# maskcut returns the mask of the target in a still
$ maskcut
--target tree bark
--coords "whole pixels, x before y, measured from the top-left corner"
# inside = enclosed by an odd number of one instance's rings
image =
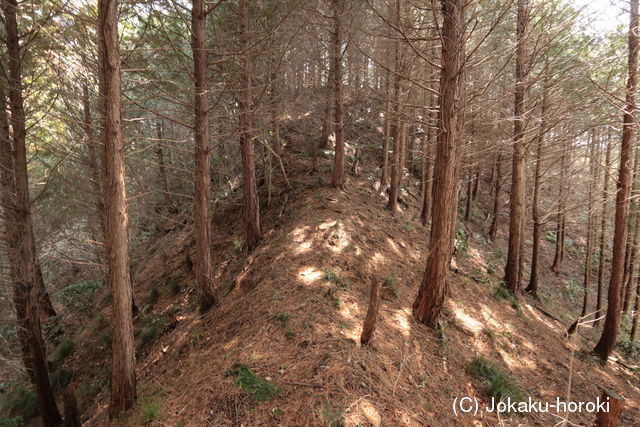
[[[636,338],[638,329],[638,325],[640,317],[640,312],[639,314],[640,306],[640,274],[636,280],[636,291],[634,307],[632,326],[630,333],[630,342],[635,343]]]
[[[609,169],[611,161],[611,147],[612,149],[610,134],[607,138],[605,158],[605,167],[601,200],[602,209],[600,219],[599,253],[598,272],[598,277],[596,301],[596,311],[595,318],[598,319],[601,317],[602,305],[602,299],[604,284],[606,253],[606,237],[608,194],[609,181],[610,175]],[[594,323],[594,327],[598,325],[600,321],[596,320]]]
[[[433,126],[429,125],[427,132],[428,137],[427,138],[425,158],[426,156],[425,186],[424,184],[423,203],[421,217],[422,225],[426,226],[431,213],[433,185],[433,163],[431,159],[431,155],[433,147],[434,135],[435,128]]]
[[[528,285],[524,291],[533,295],[537,295],[538,283],[539,259],[539,251],[541,232],[542,227],[539,206],[542,167],[544,143],[544,138],[546,133],[548,100],[548,83],[545,78],[545,84],[543,90],[541,113],[540,112],[541,121],[536,143],[536,161],[534,175],[534,183],[532,203],[531,207],[532,211],[533,229],[531,267],[530,277]]]
[[[470,216],[472,203],[473,181],[473,179],[471,173],[470,172],[467,176],[467,180],[466,199],[465,208],[464,221],[467,222],[470,220]]]
[[[628,39],[629,53],[627,87],[623,123],[622,142],[620,152],[620,162],[617,186],[611,275],[608,292],[608,307],[601,337],[594,349],[594,351],[605,363],[615,346],[621,317],[620,308],[620,292],[623,276],[624,248],[627,230],[627,219],[629,207],[628,199],[630,183],[630,167],[634,134],[636,104],[635,97],[637,81],[638,47],[638,0],[630,0],[630,22]]]
[[[564,228],[565,218],[565,188],[566,166],[567,148],[565,144],[562,151],[560,170],[560,179],[558,185],[558,203],[556,229],[556,238],[554,258],[551,269],[557,276],[559,274],[564,255],[565,239]]]
[[[429,250],[423,279],[417,296],[413,305],[413,315],[416,320],[433,328],[437,327],[448,288],[448,273],[452,251],[457,209],[456,205],[458,188],[457,183],[460,166],[460,155],[464,122],[464,98],[465,86],[464,73],[465,51],[465,11],[467,3],[465,0],[442,0],[443,17],[442,30],[442,68],[440,81],[437,150],[435,168],[434,202]]]
[[[335,103],[334,107],[335,119],[335,156],[332,185],[337,188],[344,187],[345,151],[343,136],[344,121],[343,112],[342,55],[342,16],[344,9],[344,0],[332,0],[333,16],[334,26],[333,30],[332,51],[332,56],[334,71],[333,79]]]
[[[401,133],[401,110],[400,97],[401,99],[400,76],[400,60],[399,42],[395,40],[394,47],[393,100],[393,112],[391,130],[393,141],[393,158],[391,166],[391,171],[389,191],[389,197],[387,207],[394,214],[397,210],[397,206],[399,186],[400,182],[399,177],[402,174],[401,155],[403,141]],[[395,1],[394,20],[397,26],[400,21],[400,0]]]
[[[494,196],[493,205],[492,222],[490,226],[489,235],[489,239],[494,242],[497,234],[497,230],[499,218],[500,206],[500,196],[502,185],[502,154],[498,154],[496,158],[495,172],[494,185]]]
[[[249,10],[247,0],[241,0],[239,4],[240,34],[240,51],[243,52],[241,68],[241,87],[239,104],[240,108],[239,126],[243,175],[243,216],[245,244],[248,251],[253,250],[262,238],[255,169],[255,156],[254,152],[252,123],[253,119],[253,101],[251,75],[251,63],[249,49],[249,45],[251,34]]]
[[[380,302],[380,294],[382,285],[381,281],[378,280],[372,284],[370,295],[370,299],[368,308],[364,323],[360,341],[362,345],[367,345],[371,339],[375,330],[376,323]]]
[[[194,61],[194,119],[195,169],[194,222],[196,250],[194,262],[199,309],[200,313],[206,312],[217,302],[213,291],[211,263],[211,223],[209,214],[210,196],[211,188],[208,108],[207,85],[207,60],[205,22],[205,0],[192,0],[192,49]]]
[[[615,427],[619,426],[621,413],[624,406],[624,399],[619,396],[618,395],[607,390],[603,390],[601,399],[606,405],[606,410],[597,412],[596,416],[595,425],[597,427]]]
[[[632,184],[630,206],[630,211],[628,223],[629,230],[627,238],[627,250],[628,260],[625,266],[625,272],[621,291],[622,311],[625,315],[629,311],[630,303],[633,287],[635,267],[638,249],[638,245],[640,238],[640,207],[635,199],[638,194],[638,187],[637,183],[639,179],[638,175],[638,166],[640,162],[640,149],[636,148],[635,153],[634,166],[631,179]]]
[[[521,235],[524,218],[525,198],[525,152],[524,127],[526,75],[526,33],[529,19],[528,0],[517,0],[517,25],[516,29],[517,37],[514,124],[512,168],[512,177],[510,197],[510,216],[508,250],[504,281],[506,285],[514,294],[518,293],[521,239],[524,237]]]
[[[83,83],[83,96],[82,100],[83,106],[83,131],[85,136],[88,153],[88,165],[91,178],[91,186],[95,211],[95,215],[98,220],[99,236],[96,240],[102,241],[102,245],[96,248],[96,257],[100,263],[104,263],[104,243],[106,232],[106,226],[104,197],[100,183],[101,181],[100,167],[98,159],[98,152],[96,149],[96,141],[92,123],[93,122],[90,104],[88,81]]]
[[[156,157],[158,164],[158,178],[163,195],[163,199],[165,207],[169,213],[174,214],[178,213],[178,209],[172,200],[170,196],[168,180],[165,167],[163,143],[164,143],[164,138],[162,122],[159,119],[156,123],[157,140],[156,151]]]
[[[384,192],[389,184],[389,157],[388,153],[391,130],[391,86],[391,77],[390,70],[387,68],[386,75],[386,103],[384,119],[384,135],[382,151],[382,170],[380,184],[380,191]]]
[[[104,53],[101,71],[103,75],[104,87],[104,113],[105,125],[103,134],[105,170],[105,176],[106,240],[109,280],[112,290],[113,303],[111,401],[109,412],[111,418],[115,417],[132,406],[136,398],[135,354],[132,305],[133,298],[129,267],[128,224],[126,187],[125,182],[125,159],[123,135],[121,92],[121,73],[118,34],[117,0],[99,0],[98,9],[99,40]]]
[[[3,188],[3,193],[10,190],[9,206],[4,206],[3,210],[8,219],[5,223],[11,224],[10,236],[13,241],[8,245],[14,303],[16,310],[17,332],[23,352],[23,359],[36,392],[39,410],[43,423],[48,426],[56,426],[62,422],[55,400],[50,382],[46,358],[46,347],[42,337],[37,298],[38,294],[36,255],[29,192],[28,168],[26,152],[26,134],[25,115],[22,83],[22,56],[17,23],[18,5],[17,0],[1,0],[0,6],[4,15],[5,38],[9,63],[8,85],[13,143],[13,171],[4,169],[11,166],[11,161],[6,156],[11,152],[5,106],[1,105],[3,112],[0,125],[3,129],[3,168],[2,181],[9,183],[9,188]],[[5,94],[1,94],[3,102]],[[13,188],[11,184],[13,174]]]
[[[593,184],[596,179],[596,169],[595,164],[596,160],[595,149],[597,143],[594,130],[592,131],[589,149],[589,178],[587,204],[587,229],[584,271],[583,286],[583,302],[581,316],[585,316],[587,312],[589,288],[592,274],[593,226],[593,198],[594,186]]]

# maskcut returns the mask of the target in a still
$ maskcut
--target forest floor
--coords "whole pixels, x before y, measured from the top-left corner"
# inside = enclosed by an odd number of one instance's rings
[[[483,181],[470,221],[459,226],[469,238],[459,246],[450,277],[450,290],[441,332],[414,322],[410,312],[425,266],[429,230],[420,224],[420,201],[415,186],[403,192],[399,211],[394,215],[385,209],[387,197],[377,191],[375,165],[365,154],[360,175],[349,174],[343,191],[328,186],[332,163],[329,155],[321,157],[321,173],[311,174],[302,136],[291,139],[283,159],[291,189],[279,169],[275,170],[271,203],[266,207],[264,188],[261,192],[264,241],[250,254],[242,250],[241,194],[236,193],[215,203],[213,257],[219,305],[203,316],[196,316],[194,280],[188,255],[194,249],[189,222],[169,221],[136,250],[135,291],[144,310],[136,320],[136,341],[138,348],[138,403],[113,425],[331,425],[553,425],[561,421],[566,414],[542,413],[497,416],[493,413],[453,414],[453,399],[468,396],[488,405],[492,386],[476,376],[478,365],[490,360],[500,367],[501,376],[536,401],[553,403],[558,398],[588,402],[601,395],[603,386],[625,397],[624,426],[640,422],[640,374],[636,364],[617,352],[605,368],[589,355],[599,332],[590,326],[581,328],[570,340],[564,339],[567,328],[578,316],[582,299],[581,282],[583,242],[570,241],[560,277],[550,272],[554,244],[543,238],[540,299],[522,296],[517,305],[500,291],[500,279],[506,255],[506,212],[495,244],[485,238],[489,183]],[[101,313],[89,320],[65,319],[78,327],[76,351],[68,361],[79,379],[78,394],[87,425],[105,425],[108,400],[108,363],[103,359],[109,336],[104,327],[110,315],[107,290],[103,290]],[[359,339],[372,284],[383,280],[383,296],[376,331],[370,346],[362,348]],[[592,425],[594,413],[570,413],[568,425]]]

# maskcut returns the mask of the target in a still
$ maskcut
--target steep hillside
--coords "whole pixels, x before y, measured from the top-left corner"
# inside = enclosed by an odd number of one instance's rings
[[[455,397],[471,396],[488,403],[488,387],[477,375],[487,361],[495,362],[510,385],[536,400],[553,402],[558,397],[578,401],[594,400],[605,386],[628,399],[623,418],[628,425],[640,418],[640,395],[637,372],[614,361],[604,369],[589,356],[594,334],[591,327],[581,328],[571,341],[564,339],[565,330],[575,318],[576,296],[567,292],[566,277],[557,278],[542,268],[542,302],[523,296],[518,305],[502,297],[498,284],[505,255],[503,231],[494,245],[483,238],[484,206],[481,200],[470,223],[460,226],[458,250],[450,277],[451,291],[441,332],[434,331],[412,321],[411,308],[424,269],[428,230],[419,224],[419,200],[414,187],[402,195],[401,213],[393,215],[385,209],[386,196],[377,193],[372,162],[365,161],[361,176],[349,176],[345,191],[331,189],[322,176],[329,176],[330,159],[322,159],[323,173],[311,175],[303,148],[296,144],[284,158],[290,189],[280,171],[276,172],[272,201],[263,211],[264,241],[250,255],[241,251],[239,194],[220,201],[214,209],[214,260],[219,305],[201,317],[195,315],[195,292],[189,258],[192,247],[190,227],[181,223],[163,226],[165,235],[158,233],[139,251],[145,254],[135,273],[136,292],[144,309],[137,319],[139,404],[115,425],[498,425],[552,425],[562,419],[550,414],[498,416],[491,414],[456,416],[451,408]],[[96,384],[97,394],[81,393],[81,403],[90,415],[86,425],[105,424],[108,387],[103,387],[107,370],[98,345],[87,345],[102,327],[93,325],[84,331],[74,359],[86,384]],[[378,326],[370,347],[361,347],[359,339],[372,283],[384,281]],[[580,271],[579,249],[566,259],[567,272]],[[568,420],[577,425],[592,423],[593,414],[572,414]],[[551,243],[544,241],[543,264],[548,267]],[[94,359],[102,368],[78,362]]]

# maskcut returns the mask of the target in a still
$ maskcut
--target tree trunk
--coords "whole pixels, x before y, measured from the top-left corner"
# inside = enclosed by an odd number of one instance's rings
[[[496,158],[495,172],[494,185],[494,196],[493,207],[492,222],[490,226],[489,235],[490,240],[494,242],[497,234],[497,230],[499,218],[500,204],[500,196],[502,185],[502,154],[498,154]]]
[[[564,254],[565,240],[564,230],[565,216],[565,193],[564,191],[565,187],[566,167],[567,147],[565,146],[562,153],[560,171],[561,172],[558,189],[558,204],[556,230],[556,238],[554,258],[551,270],[557,275],[559,274]]]
[[[91,178],[91,184],[95,213],[98,220],[99,236],[96,240],[102,241],[102,245],[97,247],[96,252],[96,257],[100,263],[104,263],[104,246],[106,231],[106,223],[105,214],[104,197],[101,186],[101,180],[100,167],[98,159],[98,151],[96,148],[96,142],[95,135],[93,131],[93,122],[90,104],[88,81],[83,82],[83,131],[85,136],[88,153],[88,165]]]
[[[9,183],[9,188],[3,188],[3,202],[6,197],[10,204],[2,208],[12,229],[7,237],[11,238],[8,247],[13,287],[13,297],[16,310],[17,332],[23,352],[23,359],[36,392],[39,411],[45,426],[55,426],[61,424],[62,420],[56,404],[49,378],[46,357],[46,347],[42,337],[37,300],[38,294],[36,256],[29,192],[28,169],[26,151],[26,133],[24,103],[22,88],[22,57],[17,23],[18,7],[16,0],[3,0],[0,4],[4,15],[5,37],[9,62],[9,79],[8,83],[13,141],[13,169],[5,170],[1,181]],[[6,158],[11,151],[5,105],[0,105],[4,109],[0,123],[3,130],[2,157],[3,165],[11,166],[11,159]],[[1,98],[4,104],[4,92]],[[4,196],[10,190],[9,196]]]
[[[421,215],[421,219],[423,226],[426,226],[431,213],[433,182],[433,163],[431,159],[432,148],[433,146],[434,128],[431,126],[427,129],[428,135],[426,146],[426,151],[425,155],[426,159],[425,183],[423,197],[423,205]]]
[[[623,278],[623,285],[621,291],[622,310],[623,314],[628,314],[633,287],[635,267],[638,249],[638,245],[640,236],[639,230],[640,226],[640,207],[635,199],[638,194],[638,185],[636,184],[638,180],[638,165],[640,162],[640,149],[635,149],[634,166],[631,180],[632,184],[630,206],[630,210],[628,222],[629,229],[627,239],[627,248],[626,252],[628,259],[625,265],[625,272]]]
[[[207,83],[207,60],[205,22],[205,0],[192,0],[192,49],[194,61],[194,132],[195,154],[195,168],[194,223],[196,250],[194,262],[199,309],[200,313],[206,312],[217,302],[213,290],[211,264],[211,223],[209,215],[211,177],[210,176],[209,133]]]
[[[395,40],[394,45],[393,108],[393,112],[391,130],[393,137],[393,160],[391,166],[391,172],[388,203],[387,208],[394,214],[397,210],[397,203],[400,180],[398,178],[402,173],[401,154],[403,141],[401,135],[401,109],[400,100],[401,96],[400,79],[400,59],[399,42]],[[395,0],[394,18],[396,25],[400,22],[400,0]]]
[[[109,270],[109,281],[111,285],[113,302],[111,401],[109,412],[111,418],[115,417],[132,406],[136,398],[135,354],[132,303],[133,299],[129,268],[128,223],[125,177],[125,162],[122,120],[120,56],[118,41],[118,31],[117,0],[99,0],[98,14],[99,38],[104,54],[102,70],[104,85],[104,112],[105,126],[103,134],[105,178],[106,236],[107,257]]]
[[[38,262],[36,265],[36,277],[37,279],[36,284],[37,304],[40,314],[43,319],[56,316],[57,314],[52,304],[49,293],[46,289],[41,267]]]
[[[370,299],[368,308],[364,323],[360,341],[362,345],[367,345],[371,339],[375,330],[376,323],[380,302],[380,295],[382,284],[381,280],[376,280],[372,285],[370,293]]]
[[[472,199],[472,200],[476,201],[477,197],[481,175],[481,166],[482,165],[478,164],[476,170],[473,182]]]
[[[465,206],[465,210],[464,221],[467,222],[470,220],[470,215],[472,203],[473,182],[473,178],[470,172],[467,176],[466,202]]]
[[[240,34],[240,51],[243,52],[241,68],[241,87],[239,104],[240,108],[239,126],[243,176],[243,199],[244,203],[243,212],[245,243],[247,250],[251,251],[256,247],[262,237],[255,170],[255,157],[254,153],[252,124],[253,116],[253,103],[251,75],[251,64],[250,55],[248,51],[251,34],[249,11],[247,0],[241,0],[239,4]]]
[[[335,104],[334,108],[335,116],[335,158],[332,182],[333,187],[341,188],[344,184],[345,150],[343,135],[344,122],[343,115],[342,54],[342,16],[344,8],[343,0],[332,0],[334,28],[333,30],[332,51],[332,56],[334,71],[333,77]]]
[[[583,302],[581,314],[582,317],[587,314],[588,296],[592,273],[593,230],[593,200],[594,182],[596,179],[596,168],[595,164],[596,160],[595,149],[597,143],[594,130],[592,132],[589,150],[589,178],[587,204],[587,229],[584,271],[583,288]]]
[[[164,139],[162,123],[159,119],[156,123],[157,140],[156,150],[156,154],[159,170],[158,169],[159,174],[158,178],[163,196],[164,204],[168,212],[175,215],[178,211],[170,196],[169,188],[164,159],[164,152],[163,147]]]
[[[384,135],[382,151],[382,171],[380,183],[380,191],[384,192],[389,184],[389,158],[388,154],[391,129],[391,79],[390,70],[387,68],[386,75],[386,105],[384,119]]]
[[[442,32],[442,67],[439,94],[439,109],[435,171],[434,200],[429,248],[424,275],[418,294],[413,305],[413,315],[416,320],[433,328],[437,327],[445,297],[448,291],[448,273],[452,251],[457,209],[456,205],[458,188],[457,183],[460,165],[460,155],[464,122],[464,102],[465,82],[464,77],[465,47],[465,10],[467,2],[463,0],[442,0],[443,15]]]
[[[630,183],[630,167],[634,134],[636,104],[635,97],[637,82],[638,42],[638,0],[630,0],[630,22],[628,39],[629,53],[627,87],[623,123],[622,142],[620,152],[620,162],[617,186],[611,275],[608,292],[608,306],[604,325],[601,337],[593,352],[606,362],[615,346],[621,317],[620,308],[620,292],[623,276],[624,248],[627,230],[627,219],[629,206],[628,199]]]
[[[525,197],[525,143],[524,139],[525,89],[527,75],[526,70],[526,33],[529,19],[528,12],[528,0],[517,0],[517,29],[516,75],[515,94],[513,151],[512,166],[512,177],[510,199],[510,216],[508,250],[504,281],[506,286],[516,295],[518,291],[521,241],[523,237],[521,234],[524,219]]]
[[[542,227],[539,208],[542,164],[543,157],[544,139],[546,133],[548,100],[548,79],[545,78],[541,111],[540,116],[541,118],[539,131],[537,136],[536,147],[536,161],[534,175],[534,183],[532,205],[533,234],[532,241],[532,252],[530,277],[528,285],[524,291],[533,295],[537,295],[538,283],[539,257],[539,251],[541,231]]]
[[[595,426],[598,427],[615,427],[619,426],[620,417],[624,403],[624,399],[616,394],[604,389],[601,398],[601,399],[605,404],[605,411],[598,411],[596,415]]]
[[[280,135],[280,121],[279,117],[280,111],[280,97],[279,82],[274,61],[273,60],[271,66],[270,97],[270,104],[273,133],[273,146],[274,152],[278,155],[280,155],[282,151],[282,145]]]
[[[633,211],[631,218],[633,222],[632,227],[632,236],[633,234],[630,251],[628,270],[621,295],[622,301],[622,312],[626,315],[629,311],[635,275],[634,274],[636,267],[636,261],[638,250],[638,245],[640,238],[640,212],[636,202],[633,202],[634,206],[632,209]]]
[[[636,291],[634,308],[632,326],[630,333],[630,342],[635,343],[638,328],[638,324],[640,316],[639,314],[640,306],[640,274],[636,280]]]
[[[601,220],[600,228],[599,247],[598,278],[596,302],[596,311],[595,318],[597,319],[601,317],[602,304],[602,298],[604,286],[605,264],[606,258],[605,254],[606,248],[606,232],[607,218],[608,190],[610,173],[609,170],[611,160],[611,147],[612,149],[610,134],[607,138],[605,158],[605,166],[603,186],[601,200],[602,207],[600,220]],[[599,320],[594,321],[594,327],[599,324]]]

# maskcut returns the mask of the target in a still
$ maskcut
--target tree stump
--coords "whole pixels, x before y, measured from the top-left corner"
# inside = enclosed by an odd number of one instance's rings
[[[365,319],[361,339],[361,345],[367,345],[371,339],[374,332],[380,303],[380,297],[382,282],[378,280],[371,287],[369,307]]]
[[[599,411],[596,416],[595,425],[597,427],[616,427],[619,425],[620,417],[624,403],[624,399],[620,396],[613,392],[605,389],[601,397],[605,404],[606,411]]]

